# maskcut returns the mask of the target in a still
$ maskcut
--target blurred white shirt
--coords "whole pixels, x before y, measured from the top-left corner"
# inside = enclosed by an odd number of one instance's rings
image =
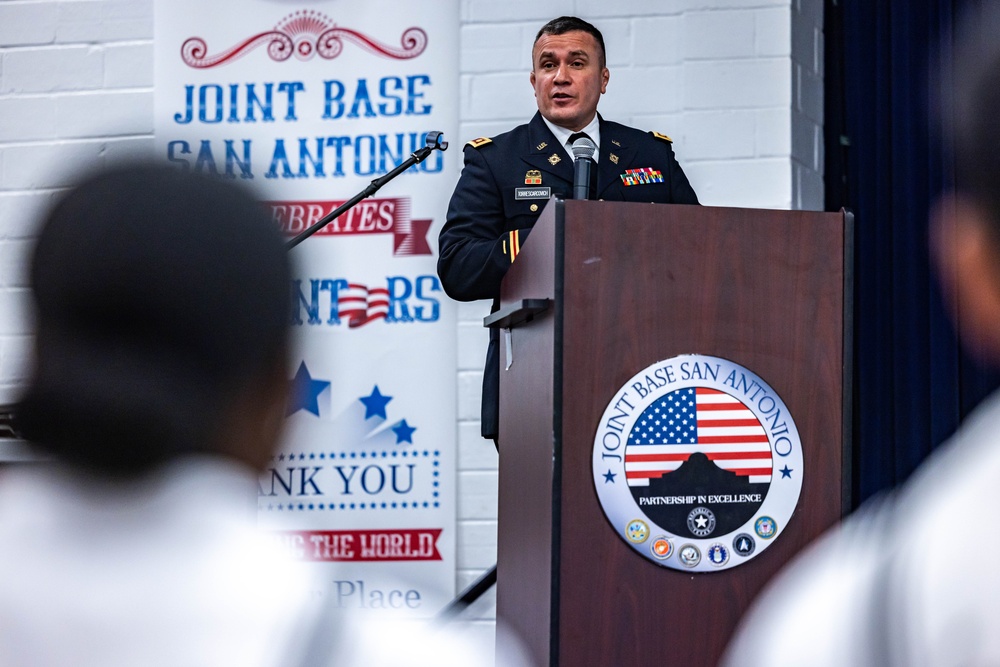
[[[938,449],[897,494],[865,505],[842,525],[813,544],[768,588],[751,609],[730,646],[724,664],[734,666],[852,665],[960,666],[1000,665],[1000,569],[997,565],[1000,548],[1000,519],[995,512],[1000,486],[1000,393],[984,402],[951,441]]]
[[[67,665],[112,667],[116,665],[242,665],[266,667],[283,664],[302,643],[299,632],[309,628],[319,606],[305,570],[287,566],[286,557],[258,533],[255,526],[256,475],[237,464],[208,457],[190,457],[144,479],[116,483],[75,473],[55,464],[36,464],[27,469],[5,470],[0,478],[0,663],[4,665]]]
[[[491,663],[494,657],[447,628],[430,633],[425,623],[336,612],[325,607],[318,592],[323,588],[307,566],[289,561],[285,552],[256,529],[257,477],[252,470],[216,457],[188,457],[145,479],[116,483],[70,471],[58,464],[36,464],[0,472],[0,666],[151,667],[205,666],[286,667],[301,665],[470,665]]]

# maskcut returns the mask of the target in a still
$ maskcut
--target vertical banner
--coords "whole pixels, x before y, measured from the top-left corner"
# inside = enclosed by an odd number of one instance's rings
[[[393,608],[431,615],[453,597],[455,584],[455,372],[455,316],[436,275],[436,242],[462,153],[457,147],[446,153],[438,151],[291,251],[295,266],[291,323],[298,343],[288,376],[293,385],[286,439],[259,483],[259,523],[299,559],[321,569],[328,591],[345,608]],[[251,182],[266,200],[276,221],[290,239],[424,146],[427,132],[442,130],[447,141],[457,139],[458,0],[290,2],[286,0],[155,0],[155,146],[158,154],[178,167]]]

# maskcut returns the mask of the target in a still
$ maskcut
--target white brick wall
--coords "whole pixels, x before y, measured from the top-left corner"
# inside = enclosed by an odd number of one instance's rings
[[[612,80],[599,108],[607,118],[672,135],[677,154],[704,204],[780,208],[822,208],[822,0],[640,0],[616,3],[599,0],[461,0],[459,136],[450,138],[456,148],[471,137],[496,134],[527,120],[536,109],[528,78],[531,44],[539,26],[554,15],[576,14],[594,22],[605,34]],[[28,363],[31,320],[24,275],[35,219],[76,169],[152,147],[152,0],[8,0],[0,3],[0,404],[14,399]],[[459,532],[459,588],[495,562],[496,553],[496,454],[491,444],[479,438],[479,406],[486,335],[480,324],[489,304],[479,302],[460,305],[458,346]],[[492,641],[493,595],[468,612],[469,630],[486,642]]]
[[[152,122],[152,4],[150,0],[78,0],[71,2],[15,0],[0,3],[0,405],[14,400],[29,363],[31,316],[25,281],[26,262],[37,217],[51,204],[52,196],[66,185],[68,177],[78,169],[149,146]]]
[[[813,0],[793,0],[791,55],[793,66],[793,92],[791,110],[792,130],[793,208],[811,210],[822,210],[824,201],[823,170],[824,151],[823,142],[823,21],[822,4]]]

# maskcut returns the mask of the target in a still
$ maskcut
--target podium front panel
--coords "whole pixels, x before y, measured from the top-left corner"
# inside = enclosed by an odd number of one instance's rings
[[[843,505],[845,391],[849,321],[845,314],[846,262],[850,255],[843,214],[569,201],[547,209],[504,283],[504,299],[544,296],[540,275],[552,275],[553,314],[514,333],[514,366],[532,354],[532,385],[502,372],[500,563],[498,614],[502,620],[534,603],[524,589],[531,586],[537,599],[550,595],[545,605],[549,636],[529,640],[542,664],[653,664],[668,659],[679,664],[715,664],[743,612],[772,575],[808,542],[839,519]],[[636,554],[608,523],[595,491],[591,467],[594,438],[601,416],[613,395],[634,374],[655,362],[684,354],[719,356],[754,371],[781,396],[798,427],[803,453],[802,494],[790,522],[767,551],[737,568],[697,574],[664,568]],[[525,461],[504,461],[515,450],[539,467],[533,488],[514,495],[547,508],[531,521],[537,533],[526,539],[523,527],[503,525],[513,508],[509,476],[525,474]],[[509,555],[508,540],[538,554],[530,568],[551,567],[548,580],[521,585],[528,562]],[[532,618],[532,628],[545,621],[540,615]],[[517,442],[507,449],[507,434]]]

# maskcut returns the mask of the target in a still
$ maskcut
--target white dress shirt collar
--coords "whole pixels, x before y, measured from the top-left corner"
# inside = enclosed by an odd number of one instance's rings
[[[543,116],[543,120],[571,160],[572,162],[573,158],[570,144],[568,143],[569,137],[576,133],[568,129],[554,124]],[[581,130],[589,136],[594,142],[597,147],[597,152],[594,157],[596,163],[600,152],[600,125],[598,115],[595,113],[594,117],[588,125]]]

